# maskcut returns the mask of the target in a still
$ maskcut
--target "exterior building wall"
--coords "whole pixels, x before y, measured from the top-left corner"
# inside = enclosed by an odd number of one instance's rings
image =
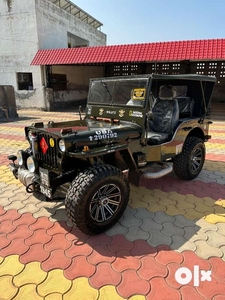
[[[88,93],[89,86],[89,82],[90,78],[96,78],[104,76],[104,66],[52,66],[52,72],[51,76],[53,77],[56,75],[66,75],[66,88],[58,90],[54,89],[53,94],[53,98],[54,98],[53,102],[52,109],[60,107],[70,106],[74,104],[75,105],[86,102]],[[55,85],[60,87],[60,81],[57,85],[56,81]]]
[[[37,24],[37,28],[39,45],[39,49],[45,49],[66,48],[68,47],[67,32],[71,33],[76,36],[83,39],[87,40],[89,44],[88,46],[97,46],[106,45],[106,35],[93,27],[88,25],[77,18],[58,7],[48,0],[35,0],[36,6]]]
[[[13,85],[15,92],[17,106],[39,106],[43,108],[42,95],[38,89],[39,85],[40,77],[39,67],[30,66],[30,63],[38,49],[37,27],[35,9],[35,2],[28,0],[12,1],[9,0],[5,1],[0,1],[0,10],[2,14],[0,20],[1,36],[0,59],[0,85]],[[33,73],[33,84],[36,89],[32,91],[18,91],[17,74],[19,72]]]
[[[8,0],[4,0],[0,2],[1,19],[0,17],[1,38],[0,57],[0,85],[10,85],[14,86],[16,102],[18,108],[46,108],[45,93],[45,83],[43,67],[37,66],[29,66],[38,49],[68,48],[68,32],[84,40],[88,40],[89,46],[106,45],[106,35],[61,9],[48,0],[22,0],[16,1]],[[19,91],[18,84],[18,73],[32,73],[33,85],[33,90],[24,89]]]

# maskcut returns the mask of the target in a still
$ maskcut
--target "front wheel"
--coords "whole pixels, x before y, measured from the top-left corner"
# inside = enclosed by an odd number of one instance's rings
[[[197,177],[201,171],[204,164],[205,158],[205,148],[204,141],[197,137],[193,137],[191,136],[186,139],[182,152],[178,155],[174,157],[173,164],[173,168],[176,175],[182,179],[189,180],[193,179]]]
[[[82,232],[89,234],[97,234],[105,231],[114,225],[122,215],[126,208],[129,198],[130,189],[128,181],[125,175],[118,169],[110,165],[101,165],[99,164],[82,171],[74,180],[68,190],[65,201],[65,206],[67,215],[75,226],[76,225]]]

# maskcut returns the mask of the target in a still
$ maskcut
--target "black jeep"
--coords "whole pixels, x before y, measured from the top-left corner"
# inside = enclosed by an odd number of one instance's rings
[[[70,183],[66,196],[65,203],[66,213],[71,220],[81,231],[91,234],[95,234],[105,231],[118,221],[126,208],[129,198],[129,182],[138,186],[141,176],[156,180],[174,170],[175,174],[182,179],[190,180],[198,176],[203,166],[205,158],[205,143],[210,137],[208,133],[210,121],[208,115],[208,109],[216,78],[198,75],[139,75],[133,76],[94,79],[90,81],[88,100],[85,117],[74,121],[56,123],[52,120],[47,124],[37,123],[25,128],[26,137],[29,143],[29,148],[25,150],[19,150],[17,156],[9,156],[10,166],[13,173],[26,187],[27,192],[39,191],[47,197],[51,199],[54,192],[66,183]]]

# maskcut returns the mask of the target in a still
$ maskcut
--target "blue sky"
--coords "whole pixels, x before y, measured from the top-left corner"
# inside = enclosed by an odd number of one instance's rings
[[[107,45],[139,43],[166,41],[220,38],[225,38],[225,0],[138,0],[73,0],[71,1],[104,24],[101,30],[107,35]]]

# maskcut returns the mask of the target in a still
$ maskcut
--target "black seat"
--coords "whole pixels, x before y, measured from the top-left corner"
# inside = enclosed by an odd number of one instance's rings
[[[157,98],[152,109],[152,119],[149,124],[150,130],[147,136],[147,141],[149,145],[155,145],[163,143],[171,139],[175,130],[178,125],[179,113],[179,108],[177,99],[173,99],[174,95],[174,90],[172,90],[172,87],[167,87],[163,86],[160,92],[160,98]],[[165,93],[166,99],[164,96]]]
[[[179,109],[179,118],[193,117],[194,100],[192,98],[188,97],[177,97]]]

